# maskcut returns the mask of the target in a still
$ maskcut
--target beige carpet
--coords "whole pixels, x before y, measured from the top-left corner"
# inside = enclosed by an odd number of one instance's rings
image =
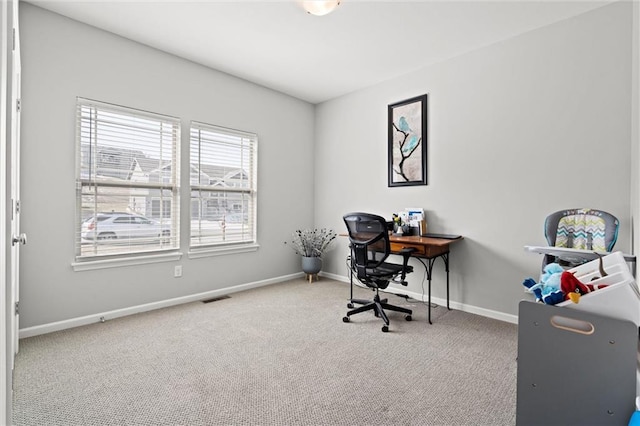
[[[517,326],[441,307],[432,310],[433,326],[426,322],[426,305],[391,296],[389,302],[414,309],[413,321],[407,323],[401,314],[390,312],[390,333],[381,332],[382,321],[369,312],[353,316],[351,323],[342,323],[350,288],[346,284],[325,279],[310,284],[301,279],[230,295],[232,297],[207,304],[197,302],[22,340],[16,362],[13,422],[17,425],[511,425],[515,425]],[[358,288],[357,297],[371,297],[374,293]]]

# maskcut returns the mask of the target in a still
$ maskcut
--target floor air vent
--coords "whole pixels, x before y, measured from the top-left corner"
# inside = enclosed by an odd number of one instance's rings
[[[202,303],[209,303],[230,298],[231,297],[227,295],[223,295],[225,296],[222,296],[214,298],[203,300]]]

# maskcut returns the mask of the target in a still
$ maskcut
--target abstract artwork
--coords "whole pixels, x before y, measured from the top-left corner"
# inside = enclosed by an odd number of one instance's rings
[[[427,185],[427,148],[426,144],[427,126],[427,94],[392,104],[388,106],[388,187],[398,186]]]

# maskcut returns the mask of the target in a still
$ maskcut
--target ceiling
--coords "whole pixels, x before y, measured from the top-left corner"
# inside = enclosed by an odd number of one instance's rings
[[[320,17],[307,14],[302,8],[300,1],[246,0],[211,0],[189,1],[146,0],[140,1],[114,0],[110,1],[28,0],[33,4],[127,38],[315,104],[367,87],[412,71],[584,12],[600,7],[610,1],[505,0],[499,1],[415,0],[411,1],[343,0],[333,13]]]

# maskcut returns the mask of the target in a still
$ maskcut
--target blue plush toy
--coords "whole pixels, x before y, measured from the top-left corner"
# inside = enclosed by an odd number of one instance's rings
[[[523,285],[526,289],[526,291],[534,294],[536,298],[536,301],[551,305],[554,305],[563,301],[565,296],[561,288],[560,278],[564,269],[557,263],[550,263],[544,267],[543,272],[540,277],[540,280],[537,284],[532,278],[528,278],[523,281]]]
[[[628,424],[628,426],[640,426],[640,397],[636,397],[636,410],[632,415]]]

